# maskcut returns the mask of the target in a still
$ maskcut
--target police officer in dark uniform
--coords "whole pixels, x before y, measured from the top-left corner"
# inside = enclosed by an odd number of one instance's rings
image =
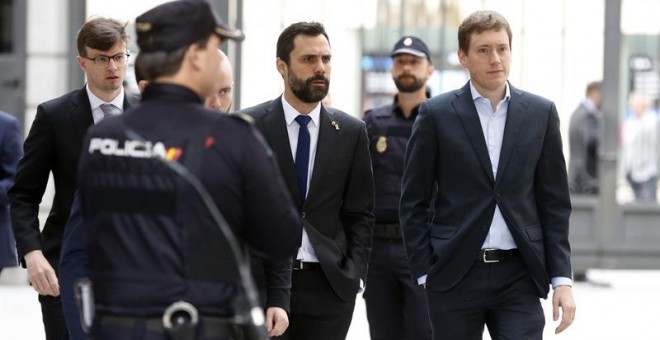
[[[217,91],[220,54],[216,51],[222,39],[242,40],[242,33],[220,22],[205,0],[180,0],[157,6],[136,18],[137,39],[140,50],[136,63],[151,84],[144,91],[141,104],[119,116],[108,119],[88,131],[81,157],[79,172],[80,200],[87,233],[87,247],[96,313],[92,334],[95,339],[165,339],[180,340],[239,339],[240,330],[234,320],[245,299],[238,277],[244,278],[247,266],[236,268],[235,246],[215,222],[220,221],[238,241],[239,251],[249,247],[252,253],[274,259],[289,258],[301,243],[302,224],[282,179],[275,161],[261,136],[250,123],[237,116],[218,115],[216,111],[202,107],[204,98]],[[222,216],[213,213],[216,208]],[[263,313],[251,313],[257,317]]]
[[[430,95],[425,85],[433,71],[429,49],[423,41],[413,36],[404,36],[395,45],[391,55],[393,63],[391,73],[398,91],[392,103],[366,111],[364,118],[368,130],[375,185],[375,214],[376,222],[373,235],[373,243],[364,295],[372,340],[431,339],[431,330],[426,299],[423,289],[413,281],[406,256],[398,217],[405,150],[419,106]]]

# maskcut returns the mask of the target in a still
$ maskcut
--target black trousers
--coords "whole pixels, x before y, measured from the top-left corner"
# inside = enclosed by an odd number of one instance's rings
[[[286,332],[276,339],[301,340],[345,340],[352,320],[356,300],[344,301],[337,296],[320,268],[306,270],[294,270],[292,274],[291,308],[290,323]]]
[[[366,286],[363,296],[365,300],[371,340],[426,340],[431,339],[431,327],[425,290],[413,280],[403,244],[402,238],[387,239],[374,237],[373,241]]]
[[[46,340],[67,340],[68,336],[61,300],[59,296],[58,297],[39,295],[38,298],[41,306],[42,316],[42,320],[44,325]]]
[[[517,257],[513,259],[496,263],[484,263],[477,260],[458,285],[447,291],[440,292],[427,289],[427,294],[433,331],[433,339],[438,340],[450,339],[455,340],[482,339],[485,324],[493,340],[515,340],[522,339],[529,340],[542,339],[545,322],[544,314],[536,288],[522,260]]]
[[[154,318],[138,318],[124,317],[109,315],[97,315],[95,322],[92,340],[171,340],[164,329],[162,323],[162,318],[158,317]],[[239,329],[232,325],[202,316],[198,324],[195,340],[240,340],[244,339],[244,335]]]

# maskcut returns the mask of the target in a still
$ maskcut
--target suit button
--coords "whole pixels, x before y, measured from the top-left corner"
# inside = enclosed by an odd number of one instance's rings
[[[482,228],[484,231],[488,231],[489,229],[489,225],[483,225]]]
[[[303,211],[301,214],[302,218],[306,218],[306,212]]]

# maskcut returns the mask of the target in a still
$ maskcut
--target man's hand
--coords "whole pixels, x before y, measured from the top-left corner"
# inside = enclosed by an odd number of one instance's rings
[[[29,280],[35,290],[42,295],[48,295],[56,297],[60,295],[59,281],[54,270],[44,256],[41,250],[34,250],[27,253],[24,257],[27,267]]]
[[[559,317],[559,308],[562,308],[562,319],[560,324],[555,330],[555,334],[562,332],[572,324],[575,318],[576,306],[573,296],[571,286],[559,286],[554,289],[553,298],[553,320],[557,321]]]
[[[279,307],[268,307],[266,313],[266,328],[268,332],[268,336],[272,337],[277,336],[281,336],[285,331],[288,327],[289,323],[288,315],[286,311]]]

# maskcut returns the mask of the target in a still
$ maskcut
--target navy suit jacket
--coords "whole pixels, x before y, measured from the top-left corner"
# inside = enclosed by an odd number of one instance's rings
[[[307,233],[317,255],[324,273],[336,294],[345,301],[353,301],[359,289],[360,279],[366,282],[366,274],[371,245],[374,220],[373,210],[374,200],[373,175],[368,147],[368,139],[364,122],[341,111],[321,106],[319,134],[314,166],[307,196],[303,204],[299,193],[281,97],[277,99],[243,110],[247,114],[254,117],[256,126],[261,130],[277,159],[282,175],[295,202],[300,206]],[[271,299],[271,295],[281,296],[286,301],[289,294],[291,265],[284,264],[279,276],[273,273],[267,274],[274,285],[283,287],[281,295],[268,289],[267,299]],[[287,309],[288,303],[282,307]],[[273,268],[263,268],[268,271]]]
[[[431,98],[422,104],[407,148],[400,206],[400,219],[413,274],[417,278],[428,273],[427,288],[445,292],[457,284],[469,270],[480,250],[489,230],[497,203],[541,297],[547,297],[551,277],[571,277],[570,251],[568,232],[571,207],[557,111],[553,102],[510,86],[510,97],[497,177],[494,177],[487,147],[478,115],[468,83],[463,88]],[[427,211],[435,193],[435,214],[429,225]]]
[[[4,267],[12,267],[17,265],[16,248],[11,225],[9,210],[9,200],[7,194],[9,189],[13,184],[17,166],[18,163],[23,154],[22,144],[23,139],[18,122],[14,117],[4,112],[0,111],[0,271]]]

